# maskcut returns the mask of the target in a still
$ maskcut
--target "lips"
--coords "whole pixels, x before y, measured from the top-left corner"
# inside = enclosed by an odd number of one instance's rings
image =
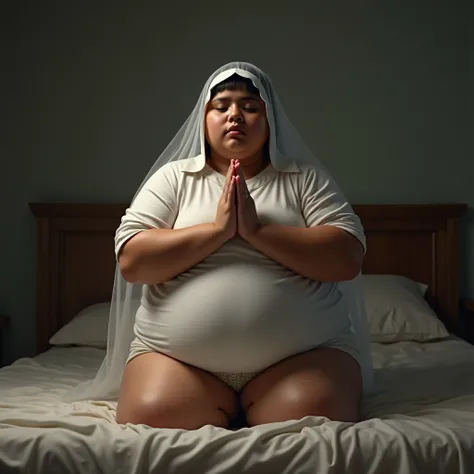
[[[232,133],[233,134],[244,134],[243,130],[239,127],[230,127],[227,131],[226,133],[228,134]]]

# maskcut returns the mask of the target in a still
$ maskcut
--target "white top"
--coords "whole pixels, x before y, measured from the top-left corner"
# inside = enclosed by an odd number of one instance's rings
[[[136,316],[134,333],[154,349],[208,370],[226,372],[259,370],[289,355],[309,349],[328,340],[350,323],[337,283],[314,281],[297,274],[261,253],[237,235],[201,262],[165,284],[144,285],[141,307]],[[116,233],[115,248],[117,256],[124,243],[134,235],[150,228],[177,229],[214,221],[225,178],[206,164],[203,155],[169,163],[158,170],[145,184],[124,216]],[[278,171],[271,165],[256,176],[245,181],[255,204],[261,224],[274,223],[297,227],[310,227],[320,225],[333,225],[341,228],[357,237],[365,248],[366,242],[360,221],[344,197],[326,174],[310,166],[294,163],[284,171]],[[183,285],[198,276],[209,274],[212,270],[229,268],[242,262],[266,271],[269,278],[267,287],[256,287],[253,297],[247,283],[246,301],[258,298],[261,310],[261,295],[265,293],[269,295],[275,285],[291,285],[291,289],[300,292],[295,302],[304,300],[304,307],[291,315],[280,314],[271,320],[272,330],[283,334],[269,334],[269,320],[264,323],[261,314],[252,319],[246,315],[246,324],[240,335],[231,319],[239,317],[228,298],[218,303],[219,313],[211,315],[209,300],[221,298],[216,292],[217,285],[207,278],[208,290],[194,283],[194,294],[187,293],[188,314],[182,302],[177,301],[178,295],[191,285]],[[228,283],[237,291],[240,280],[229,273]],[[225,291],[225,276],[220,272],[219,289]],[[209,319],[219,322],[219,333],[214,331],[215,325],[209,323]],[[196,304],[196,298],[208,301],[207,306]],[[256,350],[263,345],[263,338],[269,346],[264,350]],[[185,332],[187,348],[183,349],[182,337]],[[194,339],[190,334],[194,326],[198,333]],[[223,336],[227,324],[229,337]],[[205,345],[207,354],[202,354]],[[217,348],[217,336],[220,341]]]

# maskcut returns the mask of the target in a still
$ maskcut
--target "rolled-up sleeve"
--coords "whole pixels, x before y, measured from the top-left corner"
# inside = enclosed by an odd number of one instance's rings
[[[356,237],[361,243],[366,252],[366,239],[361,221],[352,208],[336,184],[329,176],[326,172],[307,166],[302,169],[300,189],[302,213],[307,227],[312,227],[320,225],[332,225],[342,229]]]
[[[147,181],[137,195],[128,209],[127,209],[115,234],[115,252],[117,259],[124,244],[135,235],[143,231],[151,229],[169,229],[173,227],[178,211],[178,183],[176,171],[168,164],[157,170]]]

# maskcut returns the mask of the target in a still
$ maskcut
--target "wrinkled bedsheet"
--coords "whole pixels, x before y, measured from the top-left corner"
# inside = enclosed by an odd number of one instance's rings
[[[36,358],[22,359],[0,370],[0,474],[17,472],[38,474],[69,473],[96,473],[131,474],[145,472],[165,474],[266,473],[278,474],[335,473],[380,473],[403,474],[417,473],[474,474],[474,347],[454,337],[441,342],[419,343],[372,344],[376,390],[364,403],[364,420],[356,424],[329,421],[321,417],[307,417],[299,421],[284,422],[233,431],[207,426],[195,431],[155,429],[142,425],[116,425],[115,420],[116,402],[79,402],[67,404],[61,402],[61,394],[70,387],[94,375],[104,356],[103,350],[89,348],[53,348]]]

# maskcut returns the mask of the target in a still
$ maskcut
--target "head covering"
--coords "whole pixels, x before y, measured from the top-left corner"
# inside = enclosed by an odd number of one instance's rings
[[[268,75],[254,65],[244,62],[231,62],[217,69],[207,80],[193,110],[178,132],[155,162],[135,194],[134,199],[147,180],[160,168],[167,163],[192,157],[198,157],[191,162],[194,169],[187,171],[200,171],[205,165],[205,146],[204,119],[206,105],[210,99],[212,88],[235,74],[250,79],[258,90],[265,103],[270,132],[269,151],[272,166],[281,171],[298,168],[298,162],[306,163],[323,170],[329,176],[328,172],[307,146],[288,118],[279,99]],[[109,318],[107,352],[104,360],[95,378],[79,385],[64,395],[66,400],[101,399],[116,398],[118,393],[131,342],[134,337],[133,327],[136,308],[136,300],[141,297],[142,285],[129,283],[124,280],[117,263]],[[372,386],[372,369],[369,338],[360,276],[349,282],[338,283],[349,303],[351,323],[356,336],[362,369],[364,386],[366,393]]]

